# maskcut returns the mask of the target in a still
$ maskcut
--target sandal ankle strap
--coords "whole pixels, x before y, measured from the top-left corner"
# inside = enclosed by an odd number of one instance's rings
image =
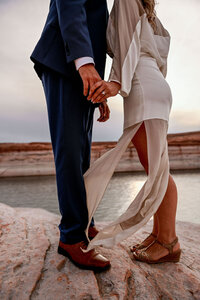
[[[173,253],[173,249],[174,245],[178,242],[178,237],[176,237],[173,242],[172,242],[168,244],[161,243],[157,238],[156,241],[157,242],[161,245],[167,249],[168,249],[170,254]]]

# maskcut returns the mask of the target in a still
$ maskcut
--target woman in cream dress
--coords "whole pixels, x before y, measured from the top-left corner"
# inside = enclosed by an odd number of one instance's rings
[[[89,219],[86,235],[88,234],[88,229],[91,219],[95,212],[117,165],[122,155],[131,141],[135,146],[141,163],[147,174],[147,179],[139,192],[126,211],[114,221],[103,228],[88,245],[86,252],[98,245],[111,248],[116,244],[133,234],[148,222],[150,218],[154,215],[154,224],[151,234],[140,244],[134,245],[131,250],[136,259],[150,263],[154,263],[168,261],[177,262],[180,258],[181,251],[175,229],[177,201],[177,189],[172,177],[169,172],[169,163],[167,143],[167,135],[169,116],[172,103],[172,97],[170,87],[165,79],[167,71],[167,60],[170,42],[170,36],[168,32],[163,26],[154,11],[155,0],[115,0],[110,16],[107,31],[108,53],[113,59],[109,82],[101,81],[97,83],[91,88],[88,99],[95,103],[100,102],[111,96],[115,95],[119,92],[124,100],[124,128],[123,133],[115,148],[109,151],[96,160],[84,176],[86,188]]]

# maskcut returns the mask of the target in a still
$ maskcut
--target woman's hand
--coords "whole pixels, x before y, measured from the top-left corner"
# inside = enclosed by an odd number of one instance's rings
[[[102,101],[104,102],[100,103],[99,108],[100,116],[97,120],[97,121],[102,122],[104,122],[108,120],[110,116],[110,111],[109,106],[108,106],[106,101]]]
[[[109,82],[107,82],[103,80],[97,82],[91,87],[90,92],[87,98],[87,99],[92,101],[94,103],[99,103],[104,101],[108,98],[117,95],[121,87],[122,86],[118,83],[113,81]]]

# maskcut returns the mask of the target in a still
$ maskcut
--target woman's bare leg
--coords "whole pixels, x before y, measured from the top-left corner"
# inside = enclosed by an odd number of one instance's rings
[[[132,142],[136,148],[140,161],[144,168],[147,174],[148,174],[148,161],[147,156],[148,158],[147,151],[147,141],[145,128],[144,123],[144,121],[135,135],[132,140]],[[156,235],[157,237],[158,233],[158,220],[156,212],[153,217],[153,225],[152,234]],[[148,246],[154,239],[153,235],[152,237],[151,235],[143,244],[144,246]]]
[[[176,220],[177,198],[177,189],[174,181],[171,175],[169,177],[168,186],[163,200],[154,216],[154,224],[153,228],[152,233],[156,234],[159,241],[163,243],[170,243],[174,240],[176,236],[175,225]],[[132,140],[133,143],[136,148],[140,161],[148,175],[148,165],[147,142],[146,133],[144,121],[135,135]],[[168,254],[168,250],[163,247],[157,243],[151,246],[147,251],[151,252],[151,259],[157,259],[163,256]],[[180,244],[178,242],[174,247],[174,251],[180,248]],[[153,236],[152,239],[153,242]]]
[[[176,225],[176,220],[177,200],[177,188],[172,176],[170,175],[169,177],[168,186],[164,197],[157,211],[158,220],[159,222],[158,239],[161,239],[164,243],[168,243],[173,241],[175,239],[176,235],[175,229]]]

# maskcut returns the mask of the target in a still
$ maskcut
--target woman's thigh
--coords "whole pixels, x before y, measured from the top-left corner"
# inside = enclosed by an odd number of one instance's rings
[[[132,143],[133,143],[137,151],[140,161],[144,168],[147,174],[148,174],[148,156],[147,143],[147,139],[145,126],[144,122],[143,122],[138,130],[132,139]]]

